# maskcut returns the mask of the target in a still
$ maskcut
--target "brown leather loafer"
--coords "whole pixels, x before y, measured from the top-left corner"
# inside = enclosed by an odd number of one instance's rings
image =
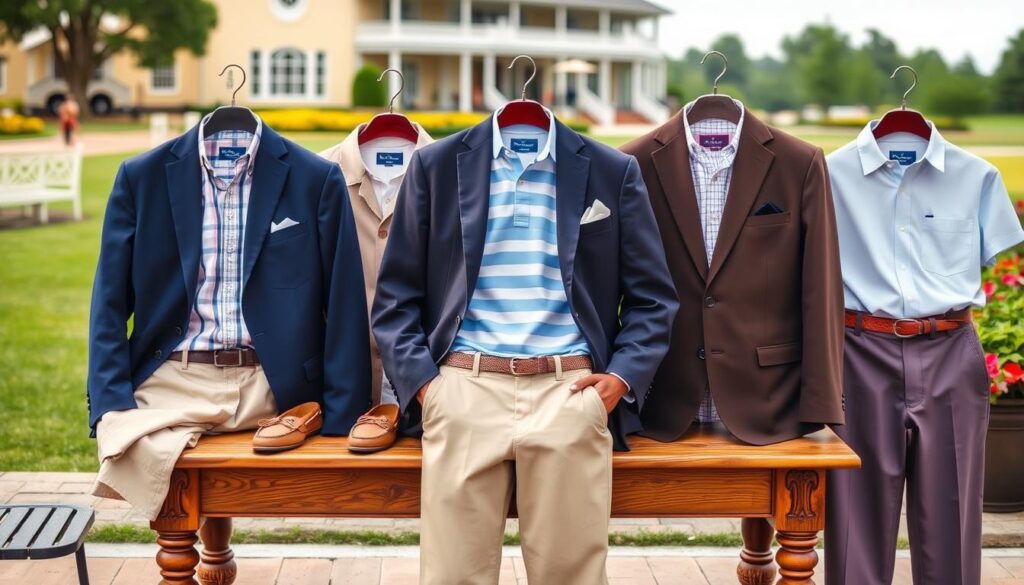
[[[351,430],[348,439],[348,448],[351,452],[359,454],[367,454],[381,451],[387,449],[393,445],[397,438],[397,430],[399,414],[399,406],[395,404],[381,404],[373,408],[359,418]]]
[[[315,402],[307,402],[299,405],[273,418],[258,420],[259,428],[253,437],[253,450],[257,453],[273,453],[285,451],[301,446],[309,436],[318,432],[322,425],[322,416],[320,405]]]

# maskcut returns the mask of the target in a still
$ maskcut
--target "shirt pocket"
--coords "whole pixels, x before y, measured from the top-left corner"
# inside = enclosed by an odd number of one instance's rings
[[[975,225],[973,220],[935,217],[925,217],[921,223],[922,230],[921,249],[922,265],[926,271],[943,276],[952,276],[970,269],[974,250],[973,239]]]

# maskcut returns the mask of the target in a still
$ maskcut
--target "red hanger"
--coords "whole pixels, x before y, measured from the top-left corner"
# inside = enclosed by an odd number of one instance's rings
[[[523,86],[521,99],[507,103],[498,114],[498,124],[501,129],[509,126],[523,124],[534,126],[544,130],[549,130],[551,121],[550,116],[543,106],[538,102],[526,99],[525,94],[528,86],[536,76],[537,68],[535,61],[527,55],[519,55],[514,58],[508,69],[512,69],[517,61],[521,58],[528,59],[533,66],[532,73]]]
[[[907,65],[901,65],[891,74],[890,79],[894,78],[901,69],[908,69],[913,75],[914,81],[910,88],[903,94],[900,109],[887,112],[873,130],[874,137],[878,139],[890,134],[902,132],[913,134],[929,141],[931,135],[931,127],[922,114],[916,111],[906,109],[908,94],[916,87],[918,78],[916,71]]]
[[[404,75],[396,69],[389,68],[382,72],[377,81],[380,82],[388,72],[396,73],[402,81],[398,90],[389,100],[388,112],[374,116],[359,134],[357,142],[361,145],[379,138],[390,137],[403,139],[416,144],[419,138],[419,133],[410,120],[404,115],[394,113],[394,101],[402,92],[404,88]]]

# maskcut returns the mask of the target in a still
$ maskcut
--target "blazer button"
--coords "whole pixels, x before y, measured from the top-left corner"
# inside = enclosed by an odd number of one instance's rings
[[[378,238],[383,239],[387,238],[388,234],[388,230],[385,228],[381,228],[378,232]]]
[[[704,347],[700,347],[697,353],[698,358],[701,360],[705,360],[706,358],[706,354],[705,349]]]
[[[714,307],[716,302],[714,298],[710,296],[707,296],[704,301],[705,307],[710,308]]]
[[[462,319],[461,315],[457,315],[455,318],[455,321],[458,326],[461,323]]]
[[[162,351],[158,349],[154,353],[154,358],[159,359],[162,357]]]
[[[177,336],[181,336],[183,332],[182,328],[180,326],[176,326],[178,327],[175,327],[175,333]]]

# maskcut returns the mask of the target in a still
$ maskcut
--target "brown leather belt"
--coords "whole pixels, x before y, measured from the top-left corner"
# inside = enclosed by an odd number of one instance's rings
[[[956,330],[971,323],[971,313],[969,308],[931,317],[911,319],[907,318],[895,319],[876,316],[865,313],[849,310],[845,311],[845,326],[851,328],[856,328],[859,316],[861,329],[874,332],[892,335],[899,338],[912,338],[937,332],[947,332]]]
[[[211,364],[220,367],[249,367],[261,364],[255,350],[247,348],[237,348],[209,351],[189,351],[187,358],[189,363]],[[168,360],[183,361],[183,352],[177,351],[169,355]]]
[[[498,373],[519,376],[526,376],[543,374],[556,373],[556,360],[554,356],[546,356],[531,358],[507,358],[494,356],[480,355],[479,371],[491,373]],[[584,355],[560,356],[561,368],[563,372],[584,369],[592,369],[592,361],[589,356]],[[470,370],[474,369],[474,354],[452,352],[444,359],[444,364],[453,367]]]

